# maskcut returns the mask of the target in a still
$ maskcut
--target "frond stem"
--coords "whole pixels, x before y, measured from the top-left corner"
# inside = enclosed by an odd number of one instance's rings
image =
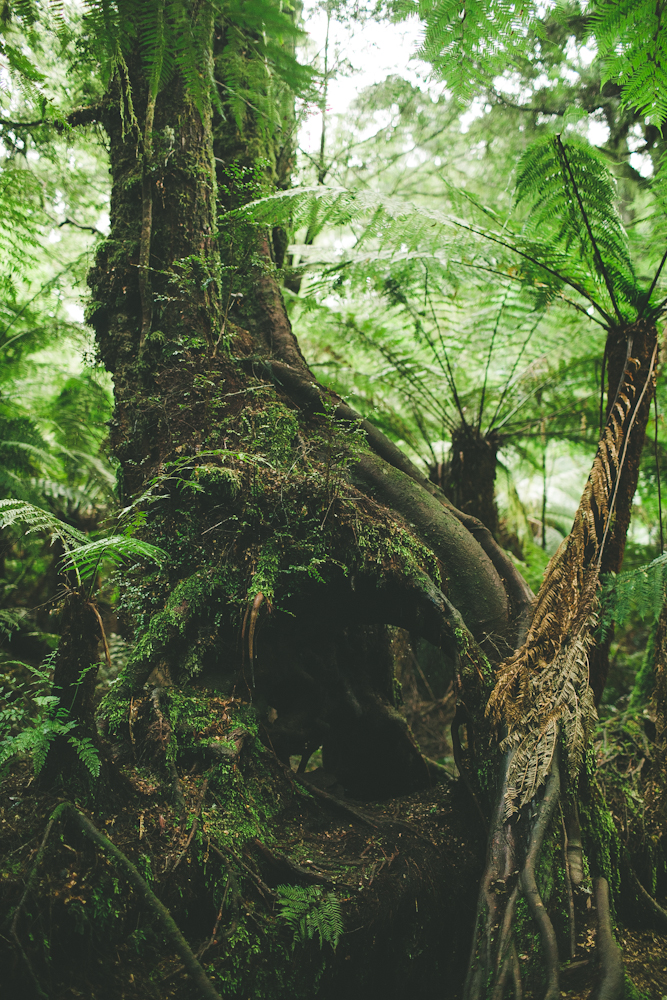
[[[662,258],[645,298],[645,305],[649,306],[650,298],[654,290],[660,275],[664,267],[665,263],[667,263],[667,249]]]
[[[560,157],[564,163],[578,203],[580,211],[592,245],[595,261],[602,276],[618,320],[622,323],[623,319],[616,301],[611,281],[603,264],[599,249],[593,233],[592,228],[581,197],[572,169],[562,142],[560,134],[556,134],[556,141]]]
[[[616,500],[620,484],[620,480],[629,442],[630,434],[642,401],[650,383],[658,348],[657,342],[654,347],[652,356],[647,375],[643,388],[633,412],[625,437],[623,449],[617,470],[613,496],[609,508],[609,512],[599,552],[597,563],[598,571],[600,567],[604,548],[611,524]]]
[[[512,244],[493,235],[457,220],[451,220],[452,224],[457,227],[473,233],[508,249],[539,267],[559,280],[568,285],[588,300],[591,304],[604,318],[608,326],[615,326],[613,317],[603,309],[595,299],[578,283],[545,264],[536,258]],[[486,270],[492,269],[477,265],[468,265],[470,266]],[[582,311],[588,315],[587,311],[582,309]],[[667,304],[667,298],[664,303]]]

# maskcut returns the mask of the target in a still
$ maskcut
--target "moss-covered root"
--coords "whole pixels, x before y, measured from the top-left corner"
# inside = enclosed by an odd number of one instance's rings
[[[597,948],[600,965],[600,981],[593,1000],[623,1000],[625,993],[622,953],[613,935],[610,910],[609,887],[607,880],[601,876],[593,879],[593,890],[597,912]]]

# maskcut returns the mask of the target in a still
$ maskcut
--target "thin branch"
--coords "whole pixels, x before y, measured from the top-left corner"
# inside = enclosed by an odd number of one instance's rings
[[[81,224],[69,218],[65,218],[65,220],[59,223],[57,228],[61,228],[66,225],[71,225],[83,231],[88,231],[97,235],[104,236],[105,234],[96,227],[87,225]]]
[[[656,463],[656,472],[658,499],[659,526],[660,532],[660,554],[662,555],[664,551],[663,526],[661,492],[660,469],[658,442],[658,410],[657,391],[654,395],[654,413],[655,423],[654,446],[654,451]]]
[[[497,316],[493,332],[491,337],[488,351],[480,400],[477,427],[478,432],[481,432],[481,428],[486,390],[487,386],[489,369],[495,341],[498,332],[501,316],[509,294],[509,288],[507,288]]]
[[[487,435],[493,429],[505,399],[512,385],[516,370],[531,339],[544,315],[540,314],[523,343],[508,377],[505,382],[502,393],[486,432]]]
[[[109,856],[114,863],[124,871],[126,877],[141,897],[162,928],[165,938],[182,960],[188,973],[205,1000],[220,1000],[220,997],[175,922],[170,912],[155,895],[137,869],[120,849],[82,813],[69,801],[59,807],[69,817],[82,833]]]
[[[90,105],[86,105],[75,108],[66,116],[62,118],[42,119],[27,122],[15,121],[0,117],[0,126],[12,130],[32,129],[44,126],[54,127],[59,132],[63,132],[65,128],[96,123],[100,121],[102,114],[108,105],[107,100]]]

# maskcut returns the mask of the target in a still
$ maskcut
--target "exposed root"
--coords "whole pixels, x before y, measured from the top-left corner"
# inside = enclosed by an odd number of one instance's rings
[[[500,979],[504,981],[504,971],[506,959],[511,953],[514,915],[518,896],[515,824],[514,820],[504,821],[504,793],[513,751],[511,750],[503,756],[501,782],[489,839],[485,871],[481,883],[478,901],[474,941],[464,991],[464,1000],[480,1000],[487,995],[487,985],[492,985],[494,991]],[[493,944],[498,926],[501,930],[495,957]]]
[[[298,773],[293,777],[310,792],[334,807],[339,811],[372,828],[377,828],[377,823],[372,820],[364,813],[340,799],[321,789],[312,783],[303,775]]]
[[[654,916],[663,928],[667,930],[667,911],[649,894],[640,881],[632,866],[629,867],[631,878],[640,898],[645,904],[652,916]]]
[[[570,961],[573,961],[576,948],[576,926],[574,900],[572,885],[572,880],[568,850],[569,844],[565,822],[561,807],[561,821],[563,833],[563,862],[568,903],[569,943]]]
[[[488,832],[488,824],[473,785],[469,771],[464,761],[459,733],[460,726],[466,724],[469,746],[472,744],[473,733],[472,720],[464,703],[459,699],[456,708],[456,712],[451,724],[451,736],[454,759],[457,768],[472,798],[478,812],[484,832]]]
[[[503,763],[503,782],[498,796],[494,821],[488,847],[487,862],[479,896],[475,937],[464,993],[465,1000],[481,1000],[488,995],[494,1000],[503,1000],[508,984],[511,979],[515,1000],[520,1000],[522,989],[520,969],[514,936],[514,921],[519,897],[522,892],[541,934],[547,985],[543,1000],[559,1000],[558,974],[559,962],[557,943],[554,929],[538,890],[535,873],[536,865],[559,798],[560,780],[557,753],[542,799],[537,802],[521,871],[517,862],[516,818],[505,820],[503,794],[510,769],[512,750],[505,755]]]
[[[602,877],[593,878],[593,891],[597,913],[597,949],[600,966],[600,981],[597,989],[594,994],[595,1000],[623,1000],[625,993],[622,953],[613,935],[610,910],[608,881]]]
[[[537,811],[529,841],[529,845],[521,877],[521,886],[533,917],[540,930],[546,967],[546,978],[547,986],[543,1000],[559,1000],[559,983],[558,979],[559,961],[557,941],[554,929],[538,890],[535,874],[535,867],[559,797],[560,789],[560,778],[558,756],[556,752],[543,797],[537,806]]]
[[[307,884],[316,884],[334,887],[336,883],[326,876],[316,871],[298,864],[294,862],[284,854],[273,851],[257,839],[253,839],[252,845],[274,870],[280,879],[295,879]]]

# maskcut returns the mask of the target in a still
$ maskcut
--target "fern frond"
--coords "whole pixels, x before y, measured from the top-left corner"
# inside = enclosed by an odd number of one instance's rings
[[[117,567],[130,560],[152,562],[162,567],[168,559],[168,554],[156,546],[126,535],[113,535],[105,538],[83,544],[79,547],[70,549],[59,565],[62,571],[75,570],[84,582],[92,577],[102,560],[107,560]]]
[[[636,613],[653,623],[658,620],[667,592],[667,553],[658,557],[648,564],[629,571],[606,577],[602,582],[600,624],[601,639],[605,638],[613,624],[623,625],[632,613]]]
[[[281,916],[294,932],[295,942],[304,943],[318,934],[320,947],[325,943],[331,944],[334,951],[344,930],[339,901],[334,892],[325,893],[320,886],[305,887],[282,885],[276,888]]]
[[[50,513],[25,501],[16,499],[0,500],[0,527],[7,527],[15,525],[25,525],[27,534],[39,531],[45,531],[50,535],[52,543],[57,539],[61,542],[67,553],[73,549],[86,544],[87,538],[85,534],[72,527]]]
[[[631,305],[637,305],[638,287],[624,229],[616,207],[617,195],[615,179],[598,151],[581,139],[570,137],[565,141],[559,136],[550,136],[531,145],[521,158],[515,191],[516,203],[529,202],[530,208],[524,231],[529,238],[547,232],[552,236],[551,245],[570,255],[574,247],[590,273],[597,276],[600,290],[605,284],[614,310],[619,296]]]
[[[622,100],[625,105],[637,109],[649,122],[660,128],[667,119],[667,5],[661,0],[598,0],[591,16],[603,69],[602,83],[613,80],[619,83],[622,89]]]

